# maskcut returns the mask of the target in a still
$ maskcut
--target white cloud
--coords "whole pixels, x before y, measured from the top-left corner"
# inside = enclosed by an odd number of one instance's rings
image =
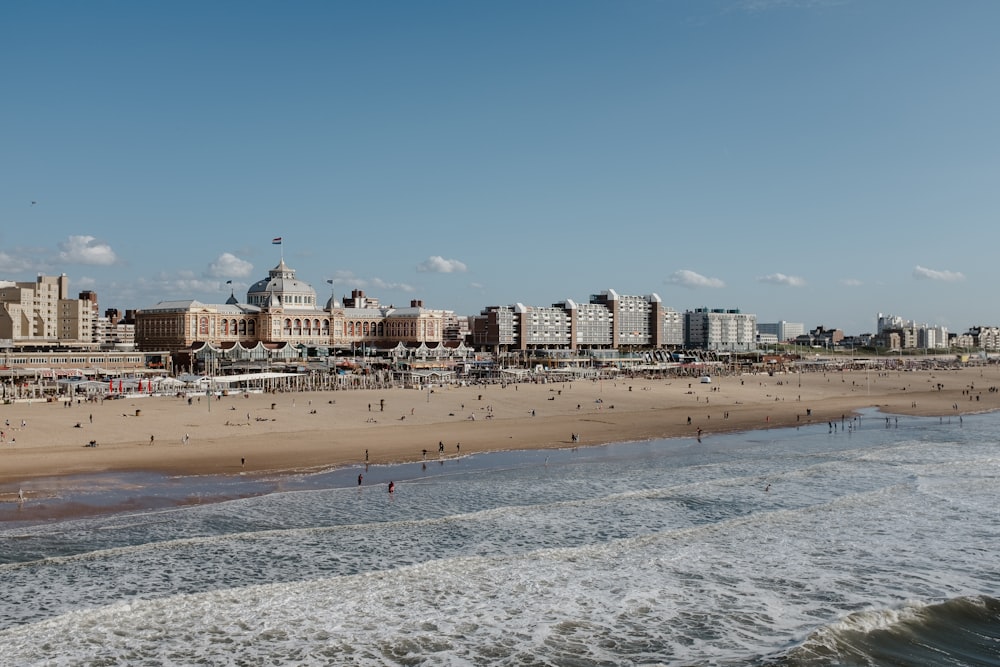
[[[117,260],[116,255],[108,244],[97,241],[94,236],[78,235],[70,236],[66,242],[60,244],[61,251],[59,256],[62,261],[90,265],[113,265]]]
[[[469,286],[475,289],[480,290],[484,289],[484,285],[478,282],[472,282]]]
[[[251,275],[254,266],[251,263],[241,259],[230,253],[227,252],[220,255],[209,267],[207,271],[207,275],[214,278],[224,278],[228,279],[237,278],[245,278]]]
[[[368,286],[368,281],[357,276],[351,270],[338,269],[334,273],[335,288],[345,287],[364,288]]]
[[[794,287],[801,287],[805,285],[805,280],[796,276],[790,276],[780,273],[774,273],[756,278],[759,282]]]
[[[409,293],[415,292],[416,288],[405,283],[398,283],[388,282],[378,278],[373,278],[370,282],[373,287],[380,289],[398,290]]]
[[[845,278],[840,281],[842,285],[849,287],[859,287],[863,285],[863,283],[861,280],[850,278]]]
[[[432,256],[417,266],[417,272],[448,273],[461,273],[466,271],[467,267],[463,262],[453,259],[445,259],[440,256]]]
[[[923,267],[919,265],[913,269],[913,277],[918,279],[937,280],[937,281],[952,282],[963,281],[966,277],[960,272],[956,272],[945,270],[936,270]]]
[[[417,288],[406,283],[399,283],[387,281],[377,277],[368,279],[357,276],[351,271],[342,269],[335,272],[334,276],[335,286],[337,289],[350,287],[360,289],[366,289],[370,288],[374,289],[397,290],[409,293],[416,292]]]
[[[722,288],[726,284],[720,279],[707,277],[690,270],[685,269],[676,271],[666,279],[666,283],[688,288],[701,288],[705,287],[712,288]]]
[[[15,256],[4,252],[0,252],[0,270],[5,273],[14,274],[27,272],[33,269],[33,265],[31,261],[22,256]]]
[[[188,298],[193,293],[217,292],[220,288],[219,282],[214,279],[207,279],[189,270],[179,270],[175,276],[163,272],[157,276],[157,282],[166,293],[176,295],[168,298]]]

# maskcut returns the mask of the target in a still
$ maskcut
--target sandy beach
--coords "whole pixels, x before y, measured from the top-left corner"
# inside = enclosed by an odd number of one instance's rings
[[[718,377],[703,385],[697,378],[590,380],[569,382],[440,386],[429,390],[403,389],[231,395],[219,397],[136,397],[98,402],[23,402],[0,406],[5,441],[0,446],[0,501],[15,501],[20,487],[42,497],[51,478],[84,473],[149,471],[173,475],[245,475],[329,468],[368,462],[373,464],[436,459],[485,451],[579,446],[657,438],[698,438],[709,439],[715,433],[831,422],[862,408],[875,407],[889,414],[943,416],[995,410],[1000,404],[1000,367],[990,366],[943,371],[875,372],[858,371]]]

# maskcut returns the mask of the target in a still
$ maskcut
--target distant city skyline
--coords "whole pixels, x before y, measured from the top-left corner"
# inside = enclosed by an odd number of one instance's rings
[[[284,260],[326,300],[332,279],[338,298],[356,288],[400,307],[418,298],[428,307],[473,316],[489,305],[542,305],[613,289],[622,294],[656,294],[672,309],[737,308],[764,322],[788,321],[840,329],[851,335],[875,331],[878,312],[957,332],[1000,322],[993,293],[1000,271],[994,258],[1000,206],[1000,93],[996,88],[1000,4],[984,1],[961,3],[830,0],[725,0],[613,3],[584,0],[570,3],[213,3],[129,4],[23,3],[0,10],[0,55],[5,60],[4,153],[0,172],[0,280],[20,281],[66,273],[73,291],[96,290],[102,308],[139,309],[177,298],[221,304]]]

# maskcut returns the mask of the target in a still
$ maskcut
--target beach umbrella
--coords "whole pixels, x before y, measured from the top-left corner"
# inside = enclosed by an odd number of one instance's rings
[[[114,391],[114,386],[113,379],[109,379],[109,392],[113,393]]]
[[[143,391],[142,386],[142,381],[141,379],[138,381],[137,392],[140,393]]]
[[[122,381],[120,378],[118,385],[118,392],[121,393],[122,393],[123,389]]]

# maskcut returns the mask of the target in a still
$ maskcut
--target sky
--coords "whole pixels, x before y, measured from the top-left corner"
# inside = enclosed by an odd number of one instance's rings
[[[609,288],[626,295],[656,294],[673,309],[722,308],[756,314],[759,322],[789,321],[859,333],[874,332],[879,312],[961,333],[976,325],[998,325],[1000,173],[1000,3],[993,0],[744,0],[278,1],[65,2],[9,0],[0,9],[0,280],[31,281],[39,274],[69,276],[71,291],[94,290],[103,309],[137,309],[180,298],[222,304],[233,289],[239,298],[282,259],[326,301],[334,289],[338,299],[355,289],[399,307],[419,298],[426,307],[472,315],[491,305],[547,306],[569,298],[581,303]]]

